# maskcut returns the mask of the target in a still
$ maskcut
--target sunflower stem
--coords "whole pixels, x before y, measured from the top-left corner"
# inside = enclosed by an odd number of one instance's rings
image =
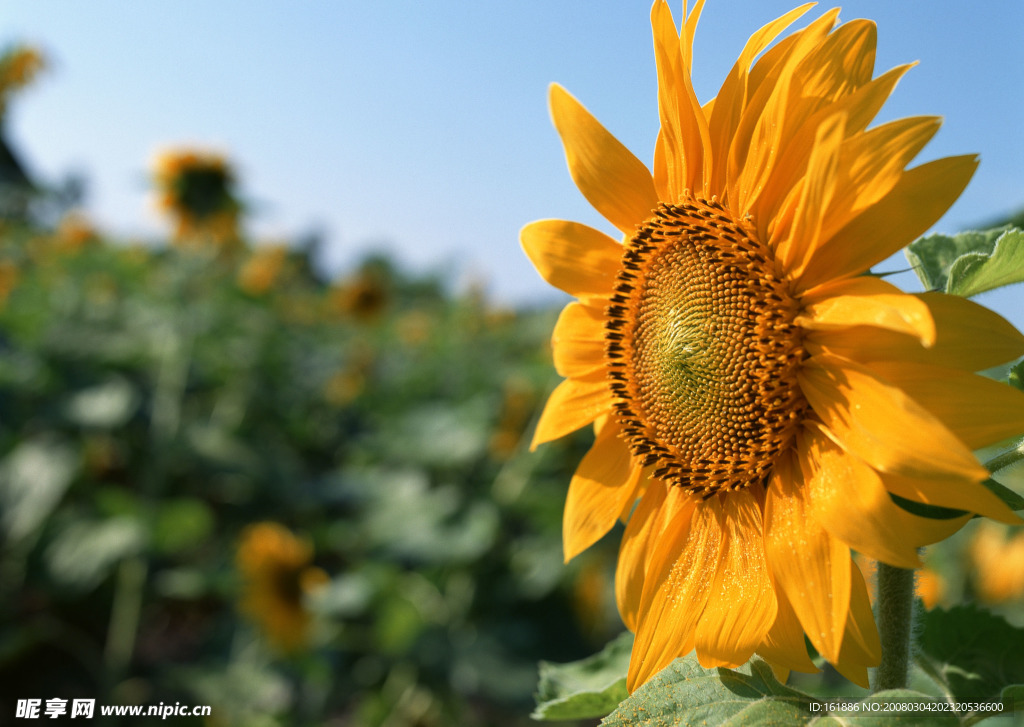
[[[913,615],[914,571],[892,566],[879,562],[877,566],[876,577],[877,596],[876,603],[876,615],[882,652],[881,663],[875,672],[872,686],[874,692],[890,689],[898,689],[907,687],[910,656]]]

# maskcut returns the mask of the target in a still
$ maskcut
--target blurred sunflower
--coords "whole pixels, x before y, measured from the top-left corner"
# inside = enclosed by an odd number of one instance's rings
[[[9,98],[12,93],[24,87],[33,81],[40,71],[44,69],[46,65],[45,58],[39,50],[30,46],[17,46],[6,51],[0,58],[0,119],[4,116]]]
[[[179,243],[194,243],[206,239],[223,248],[233,248],[239,245],[239,219],[242,206],[236,195],[234,172],[224,157],[218,154],[187,149],[164,152],[157,156],[153,166],[153,176],[157,191],[157,206],[170,217],[174,224],[174,240]]]
[[[8,297],[17,285],[20,275],[18,267],[12,261],[6,260],[0,260],[0,309],[4,306]]]
[[[288,246],[279,244],[262,247],[253,253],[238,272],[238,284],[241,289],[250,295],[257,296],[268,292],[275,284],[281,275],[288,257]]]
[[[1024,533],[1019,532],[1011,535],[1005,527],[989,522],[981,522],[978,527],[970,544],[968,552],[972,567],[971,574],[978,597],[981,601],[991,604],[997,604],[1024,598]]]
[[[259,626],[269,642],[281,652],[288,653],[300,650],[308,645],[312,618],[304,603],[306,596],[327,582],[328,576],[318,568],[311,566],[312,548],[309,543],[297,538],[287,529],[277,523],[263,522],[249,526],[242,534],[236,556],[237,566],[245,581],[239,608]]]
[[[988,474],[970,450],[1024,430],[1024,394],[972,373],[1024,354],[1024,337],[1001,317],[965,299],[937,294],[909,295],[866,272],[928,229],[964,189],[978,162],[972,154],[905,168],[937,131],[939,118],[914,117],[867,128],[908,65],[873,78],[876,25],[863,19],[836,26],[838,9],[771,44],[810,4],[791,11],[752,35],[715,98],[701,106],[690,83],[693,40],[702,1],[678,30],[665,1],[652,8],[660,120],[652,173],[565,90],[552,85],[549,105],[574,181],[587,200],[623,234],[623,243],[574,221],[542,220],[521,231],[522,245],[544,279],[579,299],[565,307],[553,331],[553,358],[564,380],[551,395],[536,429],[534,447],[593,422],[597,439],[571,481],[564,516],[564,554],[569,560],[604,535],[618,518],[628,519],[617,567],[616,594],[621,616],[636,636],[627,682],[631,692],[676,658],[693,650],[704,667],[738,666],[757,651],[777,668],[813,671],[803,636],[847,678],[867,686],[867,668],[880,660],[880,647],[863,576],[850,557],[851,548],[896,567],[919,567],[917,547],[946,537],[967,519],[933,520],[913,515],[894,504],[890,494],[1016,522],[1016,516],[982,484]]]

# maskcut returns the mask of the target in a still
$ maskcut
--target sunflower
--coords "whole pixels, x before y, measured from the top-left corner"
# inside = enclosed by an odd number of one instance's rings
[[[159,154],[153,165],[158,207],[170,217],[175,225],[174,238],[177,243],[193,243],[204,237],[220,247],[236,247],[239,243],[239,219],[242,207],[236,195],[234,172],[225,158],[219,154],[189,149],[169,151]]]
[[[570,482],[564,516],[564,550],[567,561],[595,542],[620,518],[626,521],[614,586],[621,617],[636,636],[627,681],[631,692],[674,659],[693,650],[703,667],[738,666],[757,652],[779,670],[814,671],[803,636],[847,678],[867,686],[867,668],[880,660],[880,646],[863,577],[850,550],[905,569],[920,567],[917,547],[947,537],[971,515],[941,521],[917,516],[896,505],[891,495],[1015,522],[1017,517],[982,484],[988,474],[971,450],[1024,430],[1024,394],[972,373],[1024,354],[1024,337],[999,316],[965,299],[934,293],[911,295],[866,272],[929,228],[961,193],[978,164],[972,154],[905,168],[937,131],[939,118],[915,117],[867,127],[909,65],[873,77],[876,29],[867,19],[837,25],[838,10],[828,11],[805,28],[772,42],[811,5],[800,6],[752,35],[715,98],[701,105],[691,83],[692,47],[701,1],[678,30],[666,2],[656,1],[652,10],[660,121],[652,173],[561,86],[550,87],[550,108],[574,181],[587,200],[623,235],[622,242],[574,221],[542,220],[522,229],[522,246],[545,280],[577,298],[563,310],[553,332],[553,358],[564,380],[551,394],[536,428],[534,447],[593,423],[596,439]]]
[[[239,609],[260,627],[269,642],[279,651],[289,653],[302,649],[308,644],[312,618],[304,603],[305,596],[321,586],[329,579],[323,571],[310,565],[312,558],[312,548],[308,543],[297,538],[287,529],[277,523],[265,522],[249,526],[242,534],[235,560],[245,582]]]

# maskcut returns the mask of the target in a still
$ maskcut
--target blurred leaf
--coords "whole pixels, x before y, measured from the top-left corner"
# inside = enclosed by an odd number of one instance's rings
[[[1008,383],[1018,389],[1024,390],[1024,361],[1021,361],[1012,367],[1007,378]]]
[[[215,521],[212,511],[205,503],[197,499],[166,500],[160,505],[152,535],[152,541],[155,548],[161,553],[174,553],[202,544],[214,529]]]
[[[961,232],[953,236],[935,234],[920,238],[911,243],[905,250],[905,255],[922,282],[926,290],[946,291],[951,268],[957,259],[966,254],[972,253],[991,254],[997,238],[1007,230],[1004,226],[990,230]]]
[[[935,609],[926,612],[921,620],[916,663],[930,676],[940,684],[954,702],[996,702],[1007,687],[1015,687],[1011,694],[1024,687],[1024,629],[1013,627],[1003,619],[973,605],[955,606],[951,610]],[[1015,705],[1011,702],[1005,705],[1012,709]]]
[[[932,696],[906,689],[880,691],[861,700],[859,704],[864,705],[856,710],[838,710],[811,722],[814,727],[954,727],[961,723],[954,713],[942,710],[946,706],[944,702]],[[911,705],[904,711],[885,711],[885,705],[902,704]],[[935,705],[934,711],[918,706],[922,704]]]
[[[105,382],[89,388],[81,390],[72,395],[66,406],[66,414],[71,421],[81,426],[95,428],[112,429],[124,425],[136,410],[139,398],[135,388],[130,382],[121,377],[113,377]]]
[[[98,584],[121,559],[141,552],[146,541],[144,529],[138,520],[126,516],[102,521],[72,523],[53,541],[44,555],[51,575],[68,587],[85,590]]]
[[[366,611],[374,595],[375,589],[370,579],[359,573],[336,576],[325,587],[318,589],[308,597],[311,610],[321,614],[338,618],[349,618],[360,615]]]
[[[986,291],[1024,281],[1024,231],[1013,229],[1005,232],[999,236],[990,252],[979,252],[963,255],[954,262],[950,268],[946,291],[952,294],[970,297]]]
[[[0,464],[0,502],[3,512],[2,521],[10,541],[17,541],[32,533],[50,514],[63,496],[74,476],[78,460],[71,448],[63,442],[44,437],[38,437],[18,445]]]
[[[581,660],[562,664],[556,664],[544,661],[540,662],[537,702],[532,718],[538,720],[563,720],[602,717],[610,713],[628,694],[626,687],[626,677],[634,635],[625,631],[604,647],[601,652]]]
[[[719,725],[772,724],[799,725],[808,724],[814,717],[811,711],[811,703],[820,700],[779,684],[767,663],[757,658],[736,670],[701,668],[694,654],[678,659],[638,689],[601,723],[610,727],[626,727],[641,724],[656,727],[697,724]]]

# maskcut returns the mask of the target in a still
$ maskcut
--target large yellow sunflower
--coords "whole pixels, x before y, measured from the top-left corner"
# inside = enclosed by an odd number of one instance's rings
[[[560,86],[551,86],[550,105],[574,181],[588,201],[623,234],[622,244],[589,226],[562,220],[536,221],[522,230],[522,245],[545,280],[578,298],[561,313],[553,334],[554,365],[566,379],[552,393],[536,429],[535,447],[593,422],[597,439],[570,483],[564,518],[565,557],[572,558],[607,532],[618,518],[627,520],[617,568],[616,594],[622,618],[636,636],[628,678],[631,691],[677,657],[694,650],[704,667],[741,665],[756,651],[779,669],[812,670],[803,635],[848,678],[867,686],[867,667],[879,663],[880,647],[863,576],[851,558],[851,549],[896,567],[918,567],[918,546],[946,537],[970,516],[942,521],[915,516],[895,504],[890,494],[1017,523],[1016,516],[981,483],[988,475],[971,450],[1024,431],[1024,394],[972,373],[1024,354],[1024,337],[1001,317],[967,300],[935,293],[909,295],[866,272],[929,228],[964,189],[978,163],[972,154],[905,168],[937,131],[939,118],[918,116],[867,128],[909,65],[872,77],[877,29],[866,19],[837,25],[837,9],[773,44],[782,31],[811,6],[800,6],[752,35],[715,98],[701,105],[691,83],[692,44],[702,1],[678,30],[665,1],[652,8],[660,122],[652,173]]]

